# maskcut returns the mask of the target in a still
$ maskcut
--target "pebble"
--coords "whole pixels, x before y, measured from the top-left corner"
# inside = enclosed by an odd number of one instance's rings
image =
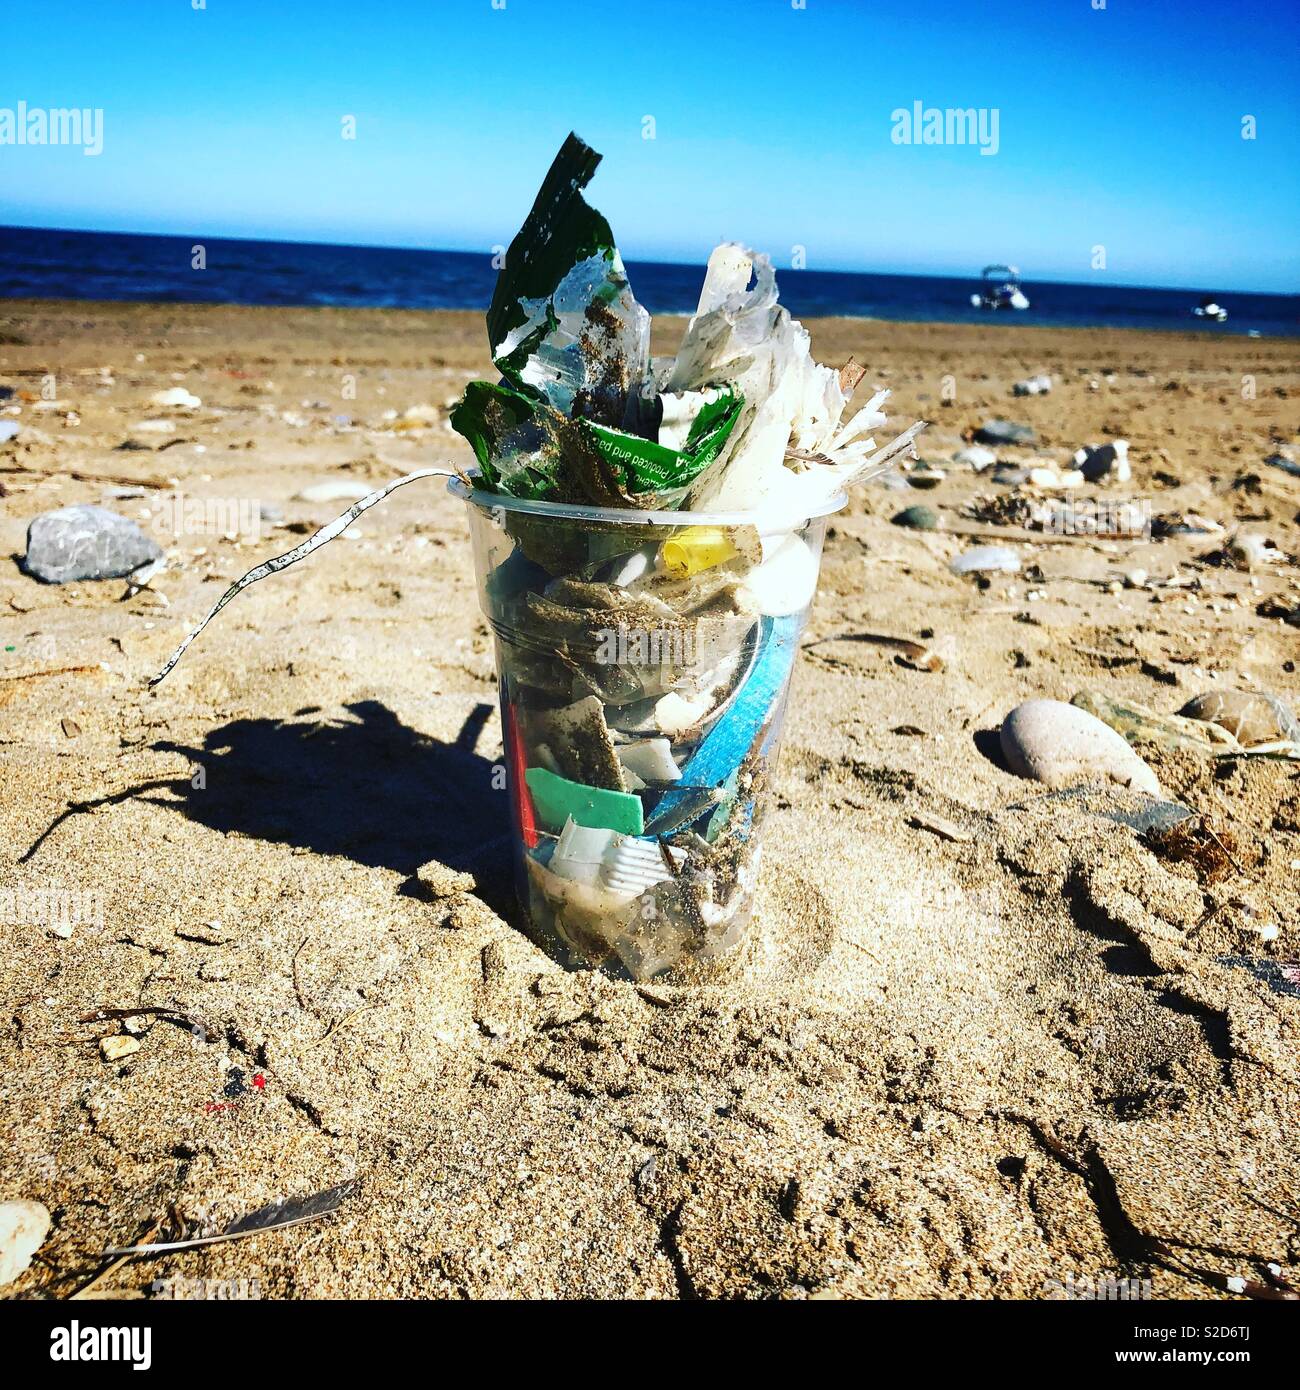
[[[895,515],[892,519],[893,524],[909,528],[932,531],[938,528],[938,516],[931,508],[921,505],[914,505],[906,508]]]
[[[984,444],[1033,446],[1037,441],[1036,431],[1031,427],[1018,424],[999,418],[994,418],[984,422],[975,435],[976,442]]]
[[[1013,387],[1013,395],[1018,396],[1031,396],[1050,393],[1053,383],[1050,374],[1042,373],[1032,377],[1015,383]]]
[[[137,422],[131,427],[135,432],[169,434],[175,432],[175,425],[173,421],[167,419],[155,418]]]
[[[358,501],[371,493],[374,489],[362,483],[339,480],[309,486],[297,495],[294,500],[311,502]]]
[[[998,546],[977,546],[953,558],[949,567],[954,574],[997,572],[1015,573],[1021,569],[1018,555],[1010,548]]]
[[[995,484],[1012,487],[1021,485],[1030,480],[1030,469],[1008,464],[1000,463],[994,467],[991,479]]]
[[[1180,715],[1191,720],[1210,722],[1232,734],[1243,747],[1280,741],[1300,741],[1300,723],[1291,709],[1279,698],[1270,694],[1232,691],[1212,691],[1197,695],[1179,711]]]
[[[0,423],[0,443],[8,442],[13,439],[18,435],[20,428],[17,422],[12,420],[2,420]]]
[[[138,1039],[124,1034],[107,1036],[101,1040],[100,1047],[104,1059],[108,1061],[117,1061],[134,1053],[140,1049],[141,1045]]]
[[[134,522],[97,505],[82,504],[44,513],[33,519],[28,528],[26,554],[22,563],[25,571],[42,582],[56,583],[124,577],[147,563],[164,558],[162,548]]]
[[[49,1210],[41,1203],[29,1200],[14,1200],[0,1203],[0,1287],[7,1285],[25,1271],[50,1230],[51,1218]]]
[[[179,386],[157,392],[150,397],[150,404],[160,407],[178,408],[188,410],[198,409],[202,403],[199,397],[195,396],[183,387]]]
[[[1158,796],[1162,795],[1156,775],[1117,732],[1086,711],[1057,700],[1033,699],[1018,706],[1005,718],[1000,731],[1000,746],[1010,768],[1019,775],[1033,779],[1053,788],[1083,781],[1111,782]]]
[[[1084,481],[1084,474],[1076,469],[1062,472],[1054,466],[1040,466],[1029,468],[1027,481],[1033,486],[1045,490],[1058,490],[1079,487]]]
[[[997,454],[992,450],[979,445],[973,445],[955,454],[954,462],[961,465],[968,466],[976,472],[981,472],[997,462]]]
[[[940,469],[932,466],[921,464],[905,471],[904,475],[909,485],[915,488],[928,490],[936,487],[944,481],[945,473]]]

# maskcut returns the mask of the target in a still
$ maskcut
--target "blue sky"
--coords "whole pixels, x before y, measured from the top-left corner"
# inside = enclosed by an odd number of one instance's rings
[[[968,274],[987,261],[1011,259],[1030,277],[1289,291],[1300,287],[1300,8],[1286,0],[1104,0],[1015,0],[997,7],[965,0],[667,0],[383,0],[368,6],[341,0],[170,0],[42,0],[0,75],[0,107],[103,107],[105,151],[95,159],[74,148],[0,147],[0,223],[475,249],[510,241],[560,140],[573,127],[606,156],[589,196],[611,220],[626,258],[701,261],[719,238],[742,239],[788,264],[791,246],[805,246],[808,268]],[[997,108],[999,153],[984,157],[976,147],[892,143],[891,112],[919,100],[927,107]],[[1242,116],[1256,117],[1257,139],[1241,139]],[[356,140],[341,138],[343,116],[356,117]],[[1105,247],[1105,271],[1093,269],[1094,246]]]

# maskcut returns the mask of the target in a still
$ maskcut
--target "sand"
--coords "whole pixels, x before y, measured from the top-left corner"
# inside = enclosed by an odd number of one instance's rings
[[[0,547],[19,557],[30,517],[138,481],[147,493],[106,503],[154,530],[170,553],[156,590],[125,598],[121,580],[48,587],[0,566],[1,883],[26,891],[0,924],[0,1198],[33,1197],[53,1212],[53,1232],[8,1297],[64,1297],[102,1269],[101,1252],[153,1231],[214,1230],[268,1201],[358,1180],[338,1215],[324,1222],[116,1268],[96,1292],[151,1296],[159,1278],[196,1297],[228,1280],[261,1297],[1054,1297],[1118,1278],[1158,1299],[1231,1296],[1227,1279],[1300,1278],[1295,1174],[1300,1168],[1300,1002],[1222,958],[1286,961],[1300,955],[1300,766],[1156,750],[1148,756],[1168,793],[1201,813],[1229,851],[1155,852],[1105,814],[1124,798],[1058,795],[1010,774],[995,751],[998,722],[1020,700],[1091,688],[1168,712],[1216,684],[1298,698],[1300,630],[1266,614],[1300,605],[1300,568],[1286,558],[1249,573],[1197,562],[1220,543],[1210,538],[1018,545],[1027,571],[981,587],[946,570],[967,539],[891,526],[896,510],[923,501],[954,527],[972,524],[962,509],[1007,490],[966,472],[925,493],[870,487],[832,524],[809,640],[868,632],[923,641],[945,657],[941,672],[908,669],[887,646],[833,639],[804,652],[788,723],[754,941],[739,977],[716,985],[643,985],[556,967],[520,930],[512,903],[491,645],[476,603],[465,519],[439,482],[412,484],[317,557],[239,598],[157,691],[143,683],[227,583],[345,505],[291,500],[309,484],[367,483],[469,455],[443,424],[395,429],[383,412],[444,405],[488,366],[480,315],[12,302],[0,309],[0,374],[24,433],[0,451]],[[1300,354],[1295,341],[837,321],[811,325],[823,360],[855,356],[894,393],[891,420],[932,419],[921,454],[947,460],[990,414],[1034,424],[1042,445],[1005,458],[1055,457],[1120,434],[1132,441],[1133,483],[1110,492],[1266,534],[1294,557],[1300,482],[1262,461],[1294,436]],[[172,1004],[202,1026],[158,1017],[124,1059],[105,1061],[93,1009]],[[203,402],[168,435],[139,431],[153,393],[181,383]],[[65,938],[31,910],[62,889],[84,910]],[[1050,397],[1013,400],[1010,383],[1042,369],[1058,377]],[[175,492],[223,503],[164,530]],[[284,516],[221,535],[242,500]],[[1193,587],[1121,587],[1137,568]],[[59,406],[37,406],[47,372]]]

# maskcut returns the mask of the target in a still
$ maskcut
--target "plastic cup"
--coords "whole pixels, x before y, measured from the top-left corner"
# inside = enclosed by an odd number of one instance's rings
[[[760,867],[763,832],[792,672],[818,576],[827,516],[845,505],[842,494],[816,516],[783,521],[744,513],[646,512],[528,501],[482,491],[454,478],[448,488],[468,504],[480,604],[494,633],[519,903],[537,940],[563,964],[599,966],[640,980],[730,958],[747,936]]]

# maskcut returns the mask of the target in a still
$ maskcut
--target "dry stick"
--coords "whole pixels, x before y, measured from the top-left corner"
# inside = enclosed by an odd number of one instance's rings
[[[104,1280],[128,1263],[131,1255],[123,1255],[106,1266],[98,1273],[68,1296],[68,1301],[85,1299],[91,1297],[91,1291]],[[145,1242],[152,1241],[162,1228],[163,1222],[159,1220],[145,1232]]]
[[[135,486],[163,491],[172,486],[171,482],[147,478],[143,479],[114,474],[94,474],[68,468],[40,469],[22,465],[5,465],[0,467],[2,473],[24,473],[46,478],[67,477],[76,481],[127,486]]]
[[[99,664],[92,665],[74,665],[22,673],[0,674],[0,681],[17,681],[34,680],[61,674],[107,674],[105,668]]]
[[[308,539],[284,554],[256,566],[228,588],[205,618],[188,634],[157,675],[148,682],[150,687],[157,686],[172,670],[190,645],[214,617],[237,595],[252,584],[297,562],[339,535],[366,510],[383,500],[395,489],[413,481],[434,476],[455,477],[454,470],[434,468],[418,470],[398,478],[354,503],[346,512],[317,531]]]
[[[1031,530],[1027,528],[1006,526],[1002,527],[960,523],[956,524],[945,524],[931,534],[946,534],[965,538],[1035,544],[1114,544],[1126,542],[1135,544],[1145,539],[1139,536],[1067,534]]]
[[[1231,852],[1210,824],[1208,820],[1202,817],[1202,824],[1207,832],[1226,857],[1238,874],[1244,874],[1244,871]]]

